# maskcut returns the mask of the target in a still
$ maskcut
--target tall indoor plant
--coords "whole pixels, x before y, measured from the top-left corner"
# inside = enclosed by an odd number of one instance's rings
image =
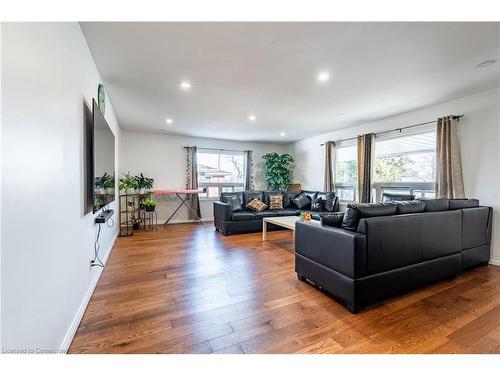
[[[292,178],[292,171],[294,159],[291,155],[285,153],[285,154],[280,155],[276,153],[268,153],[262,156],[265,162],[265,176],[268,186],[268,190],[288,190],[288,187],[291,182]]]

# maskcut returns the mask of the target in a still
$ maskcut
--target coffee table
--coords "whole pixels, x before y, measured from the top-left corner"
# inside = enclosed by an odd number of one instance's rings
[[[263,241],[267,240],[267,227],[268,223],[283,227],[291,230],[295,232],[295,223],[301,219],[297,216],[282,216],[280,217],[267,217],[263,218],[262,235],[262,239]],[[312,225],[320,225],[320,221],[312,220],[308,222]]]

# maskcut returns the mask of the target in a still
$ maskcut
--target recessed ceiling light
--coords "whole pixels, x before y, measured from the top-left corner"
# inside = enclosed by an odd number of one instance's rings
[[[173,124],[173,120],[171,118],[167,118],[166,121],[167,124]]]
[[[181,88],[185,90],[189,90],[191,87],[191,83],[187,81],[181,81],[179,85],[180,85]]]
[[[482,68],[487,67],[495,63],[497,61],[495,60],[487,60],[485,61],[484,61],[476,65],[476,68]]]
[[[256,116],[254,115],[250,115],[248,118],[248,120],[253,122],[256,121]]]
[[[282,137],[286,135],[286,133],[284,132],[280,132],[280,136],[282,136]]]
[[[320,72],[317,76],[317,80],[322,83],[327,82],[330,78],[330,74],[326,71],[322,71],[324,72]]]

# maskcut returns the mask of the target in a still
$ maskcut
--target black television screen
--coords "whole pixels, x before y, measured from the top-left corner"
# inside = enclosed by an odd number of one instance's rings
[[[107,205],[115,199],[115,139],[114,135],[106,121],[95,100],[93,100],[92,111],[93,109],[93,157],[94,161],[93,165],[94,177],[93,182],[94,188],[93,211],[95,212]]]

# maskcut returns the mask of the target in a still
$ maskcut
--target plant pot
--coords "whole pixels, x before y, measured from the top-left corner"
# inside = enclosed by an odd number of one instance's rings
[[[106,191],[107,194],[110,195],[115,195],[115,188],[107,188]]]
[[[145,211],[148,212],[154,212],[155,210],[155,206],[145,206]]]
[[[96,188],[96,194],[97,194],[101,195],[106,193],[105,189],[103,188]]]
[[[139,222],[135,222],[134,224],[133,222],[133,229],[135,230],[139,230],[140,226],[140,223]]]
[[[134,194],[135,193],[135,189],[133,188],[126,188],[125,190],[125,194],[130,195]]]
[[[146,191],[146,189],[145,188],[141,188],[140,190],[139,188],[139,194],[140,194],[144,195]]]

